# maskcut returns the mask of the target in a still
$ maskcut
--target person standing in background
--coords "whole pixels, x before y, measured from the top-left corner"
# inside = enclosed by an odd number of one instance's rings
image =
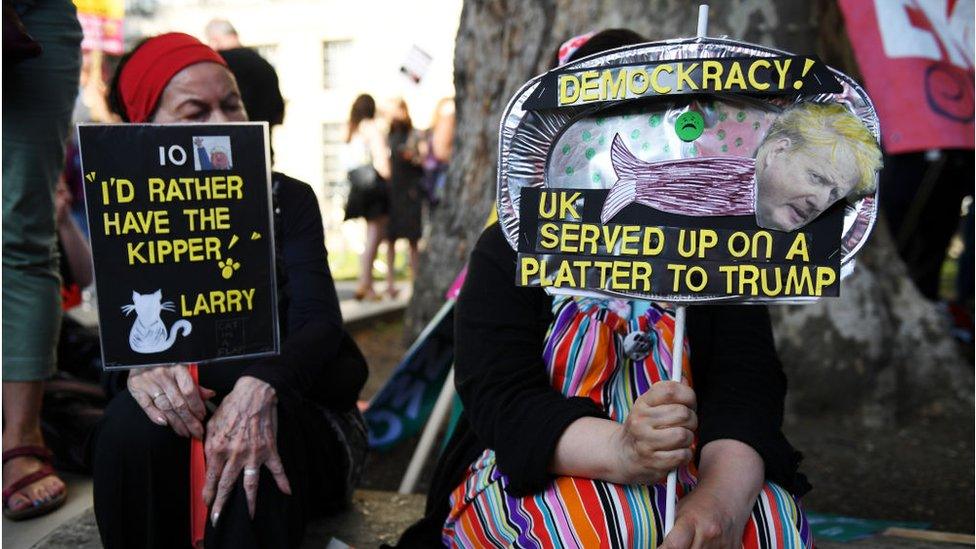
[[[389,214],[388,182],[391,176],[390,155],[383,132],[376,117],[376,103],[369,94],[360,94],[352,105],[348,122],[346,145],[343,150],[342,160],[349,177],[350,186],[345,215],[346,220],[362,217],[366,220],[366,242],[361,257],[360,272],[355,298],[359,300],[375,300],[379,298],[374,290],[372,270],[380,242],[385,238]],[[388,272],[388,283],[392,284],[392,267]]]
[[[285,106],[280,90],[278,76],[273,66],[256,51],[242,46],[236,30],[228,20],[218,18],[210,21],[207,25],[205,31],[209,45],[220,54],[237,80],[241,95],[251,121],[266,121],[271,129],[283,122]]]
[[[412,278],[416,277],[418,262],[418,246],[422,231],[422,194],[420,183],[424,172],[421,166],[421,156],[418,148],[419,142],[418,133],[413,127],[406,102],[402,98],[393,100],[390,111],[390,127],[387,141],[391,152],[391,176],[389,188],[390,203],[389,222],[387,228],[387,261],[390,274],[387,279],[387,294],[394,299],[398,292],[394,284],[395,244],[398,239],[407,239],[409,246],[409,258]]]
[[[82,31],[71,0],[40,0],[32,2],[4,2],[4,58],[2,124],[3,265],[2,269],[3,325],[3,492],[4,516],[16,520],[44,514],[58,508],[66,498],[65,483],[55,474],[41,433],[40,418],[44,381],[54,372],[61,306],[55,215],[55,189],[63,166],[65,150],[80,75]]]
[[[455,118],[455,107],[453,98],[443,98],[438,102],[427,136],[425,157],[423,165],[425,173],[423,184],[429,203],[433,207],[437,206],[443,197],[443,190],[446,180],[446,172],[452,153]]]

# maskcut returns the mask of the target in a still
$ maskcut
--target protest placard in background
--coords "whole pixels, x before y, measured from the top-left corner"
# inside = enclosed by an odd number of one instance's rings
[[[117,368],[157,364],[197,362],[277,353],[278,341],[274,248],[267,127],[263,122],[220,125],[80,125],[78,131],[95,274],[104,367]]]
[[[841,0],[839,4],[846,20],[847,33],[884,130],[883,143],[887,152],[892,154],[921,151],[936,148],[958,148],[973,149],[974,145],[974,32],[974,0]]]
[[[83,51],[100,51],[113,55],[121,55],[125,52],[124,43],[123,23],[125,14],[125,0],[73,0],[77,10],[77,15],[83,31],[83,38],[82,47]]]

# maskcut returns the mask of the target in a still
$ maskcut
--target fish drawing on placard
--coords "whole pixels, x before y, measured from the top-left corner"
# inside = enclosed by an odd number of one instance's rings
[[[629,151],[618,133],[614,138],[610,152],[612,165],[618,178],[608,193],[601,215],[604,225],[629,204],[637,203],[670,213],[692,216],[748,215],[754,213],[754,190],[755,162],[753,158],[733,156],[688,158],[649,163],[640,160]]]

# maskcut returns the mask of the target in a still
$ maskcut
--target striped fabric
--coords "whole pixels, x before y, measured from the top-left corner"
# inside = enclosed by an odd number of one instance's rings
[[[665,499],[665,481],[651,486],[623,485],[576,477],[557,477],[545,490],[530,497],[513,497],[506,494],[507,478],[496,467],[494,451],[486,450],[470,467],[466,479],[452,492],[450,513],[442,534],[446,546],[470,548],[497,547],[542,548],[569,547],[655,547],[662,542]],[[552,385],[568,396],[586,396],[599,404],[614,421],[623,422],[636,399],[654,383],[669,378],[674,327],[674,311],[658,304],[584,298],[557,297],[553,304],[555,316],[547,337],[544,358]],[[797,502],[785,489],[768,482],[761,492],[743,537],[744,549],[801,549],[813,547],[811,530]],[[639,329],[650,335],[651,353],[642,361],[631,361],[624,352],[623,343],[626,334]],[[693,464],[679,470],[679,497],[691,491],[698,482]],[[691,382],[687,342],[682,366],[684,378]]]

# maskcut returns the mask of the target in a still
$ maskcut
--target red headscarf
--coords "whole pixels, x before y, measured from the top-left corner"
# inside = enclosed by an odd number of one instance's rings
[[[134,123],[146,122],[155,110],[161,94],[173,76],[188,66],[202,62],[212,62],[227,66],[222,57],[209,47],[190,35],[182,33],[168,33],[150,39],[136,49],[126,63],[119,77],[119,92],[129,120]]]

